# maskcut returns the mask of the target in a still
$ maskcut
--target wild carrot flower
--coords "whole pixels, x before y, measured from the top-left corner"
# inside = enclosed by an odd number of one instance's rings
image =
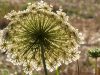
[[[33,4],[29,3],[29,4],[26,10],[20,11],[19,12],[13,11],[4,17],[10,20],[10,22],[8,26],[3,30],[3,37],[1,47],[4,52],[6,52],[8,58],[7,60],[15,64],[16,65],[23,65],[25,73],[31,73],[33,69],[40,70],[45,66],[44,69],[46,68],[50,71],[53,71],[56,67],[61,65],[63,63],[67,64],[78,59],[79,57],[79,53],[78,49],[80,42],[80,36],[77,30],[78,29],[76,29],[68,23],[68,17],[61,9],[56,12],[56,13],[52,11],[52,6],[42,1],[41,2],[37,2]]]
[[[97,75],[98,71],[97,73],[98,69],[97,71],[97,60],[100,56],[100,49],[98,48],[94,48],[92,49],[91,49],[88,51],[88,55],[93,58],[95,59],[95,75]]]
[[[90,49],[88,52],[88,55],[93,58],[97,58],[100,57],[100,49],[98,48],[92,48],[94,49]]]

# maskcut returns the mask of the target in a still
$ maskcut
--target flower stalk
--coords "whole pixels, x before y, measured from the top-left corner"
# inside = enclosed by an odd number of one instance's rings
[[[97,64],[97,58],[95,58],[95,75],[98,75]]]
[[[77,59],[77,75],[80,75],[80,70],[79,65],[79,61]]]
[[[44,69],[45,75],[48,75],[46,65],[45,58],[45,54],[44,56],[45,51],[42,45],[41,47],[41,56]]]
[[[59,67],[57,67],[56,70],[56,75],[59,75]]]

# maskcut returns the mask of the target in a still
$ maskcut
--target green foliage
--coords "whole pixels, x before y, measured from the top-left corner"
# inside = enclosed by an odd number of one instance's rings
[[[1,71],[2,75],[9,75],[9,71],[6,69],[2,70]]]
[[[100,48],[94,48],[88,51],[88,55],[93,58],[97,58],[100,57]]]

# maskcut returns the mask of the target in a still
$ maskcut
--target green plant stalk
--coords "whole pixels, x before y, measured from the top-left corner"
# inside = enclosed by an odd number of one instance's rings
[[[44,48],[45,47],[41,46],[41,56],[44,69],[45,75],[48,75],[46,65],[44,53],[45,53]]]
[[[78,59],[77,61],[77,75],[80,75],[80,71]]]
[[[97,73],[97,58],[95,58],[95,75],[99,75]]]
[[[59,72],[59,68],[57,66],[56,71],[56,75],[60,75]]]

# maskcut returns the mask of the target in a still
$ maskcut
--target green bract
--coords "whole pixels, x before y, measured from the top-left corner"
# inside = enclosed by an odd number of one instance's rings
[[[89,56],[93,58],[97,58],[100,57],[100,49],[98,48],[94,48],[88,51]]]
[[[33,69],[40,70],[42,69],[42,59],[41,55],[43,54],[44,55],[44,59],[46,63],[47,67],[48,70],[53,71],[56,67],[61,65],[61,63],[63,63],[67,64],[78,59],[79,57],[79,53],[78,49],[80,42],[80,37],[78,31],[68,23],[68,17],[63,11],[62,13],[62,9],[59,9],[56,13],[52,11],[52,6],[42,1],[41,2],[37,2],[33,4],[29,3],[29,5],[26,10],[17,12],[15,11],[13,11],[4,17],[11,21],[10,22],[9,25],[2,31],[6,34],[3,35],[2,44],[1,46],[2,50],[6,51],[7,56],[9,61],[10,61],[16,65],[22,65],[25,67],[24,69],[26,73],[27,73],[33,70]]]

